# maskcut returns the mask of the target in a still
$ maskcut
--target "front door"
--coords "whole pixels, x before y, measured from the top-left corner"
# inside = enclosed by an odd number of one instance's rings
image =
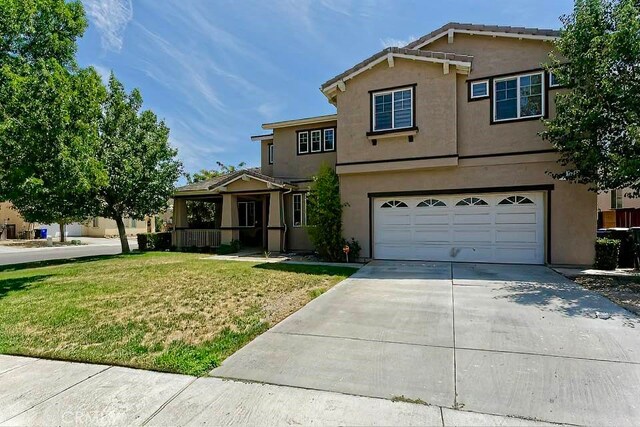
[[[263,232],[264,226],[263,222],[262,201],[258,200],[238,200],[238,218],[240,230],[240,241],[243,246],[248,247],[263,247]]]
[[[14,224],[7,224],[6,227],[6,233],[7,239],[15,239],[17,238],[16,229],[16,225]]]

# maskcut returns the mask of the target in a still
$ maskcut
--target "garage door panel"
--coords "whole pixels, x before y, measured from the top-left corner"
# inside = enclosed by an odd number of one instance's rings
[[[492,230],[480,229],[471,230],[467,230],[453,230],[453,243],[455,244],[459,243],[474,242],[479,242],[491,244],[492,240]]]
[[[537,230],[496,230],[496,242],[501,243],[537,243]]]
[[[491,224],[492,220],[491,213],[487,211],[485,212],[477,212],[470,211],[466,212],[455,212],[453,216],[453,225],[461,224]],[[467,208],[470,209],[475,209],[473,208]]]
[[[507,213],[501,212],[497,212],[495,220],[496,224],[536,224],[537,220],[535,211],[526,211],[522,212],[513,212]]]
[[[389,226],[400,225],[404,225],[408,226],[411,225],[411,216],[408,212],[400,214],[393,213],[389,214],[382,217],[382,224]]]
[[[414,225],[435,225],[439,224],[444,225],[448,225],[451,221],[449,213],[419,213],[414,216]]]
[[[402,205],[380,200],[374,201],[374,257],[382,259],[400,259],[445,261],[527,263],[544,263],[544,198],[541,192],[524,193],[500,194],[449,195],[438,196],[438,202],[428,197],[401,197]],[[465,205],[456,205],[463,200]]]
[[[449,229],[418,229],[414,231],[413,242],[417,244],[434,242],[449,243],[451,239],[451,233]]]

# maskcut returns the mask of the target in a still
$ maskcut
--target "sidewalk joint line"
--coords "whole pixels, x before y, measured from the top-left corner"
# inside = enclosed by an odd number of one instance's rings
[[[145,426],[174,400],[183,392],[197,380],[200,378],[198,377],[193,378],[173,395],[168,398],[163,404],[148,417],[143,422],[140,426]]]
[[[15,415],[9,418],[4,420],[0,420],[0,423],[4,423],[8,422],[13,419],[49,401],[72,388],[90,379],[95,377],[112,368],[114,366],[107,366],[106,368],[99,371],[71,385],[41,401],[37,403]],[[75,363],[73,362],[63,362],[66,363]]]

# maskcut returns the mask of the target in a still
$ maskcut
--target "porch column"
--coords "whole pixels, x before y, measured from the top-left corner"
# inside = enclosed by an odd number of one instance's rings
[[[173,223],[174,229],[183,228],[187,228],[188,226],[187,211],[186,200],[179,198],[174,198],[173,217]]]
[[[282,204],[281,195],[279,191],[274,191],[269,194],[270,199],[269,204],[268,229],[267,238],[267,249],[271,252],[282,252],[282,238],[284,230]]]
[[[223,194],[222,207],[221,236],[221,242],[224,244],[228,244],[233,240],[239,240],[239,229],[237,228],[239,224],[237,202],[237,197],[231,194]]]

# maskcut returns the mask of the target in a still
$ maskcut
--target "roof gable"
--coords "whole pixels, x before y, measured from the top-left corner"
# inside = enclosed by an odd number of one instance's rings
[[[560,35],[559,30],[524,27],[519,27],[492,25],[485,25],[465,23],[450,22],[413,42],[409,43],[405,48],[412,49],[421,49],[427,46],[434,41],[446,35],[451,38],[454,37],[454,33],[483,35],[500,37],[523,38],[548,41],[557,39]]]

